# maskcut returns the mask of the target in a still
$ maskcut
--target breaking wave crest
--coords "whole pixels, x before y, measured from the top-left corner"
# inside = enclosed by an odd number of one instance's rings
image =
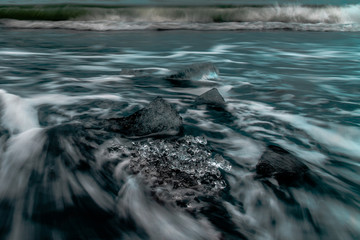
[[[275,5],[255,6],[231,6],[179,7],[135,7],[113,6],[53,5],[38,6],[6,6],[0,7],[0,17],[2,25],[13,28],[54,28],[80,30],[164,30],[180,29],[201,30],[277,30],[282,29],[300,31],[360,31],[360,5],[332,6]]]

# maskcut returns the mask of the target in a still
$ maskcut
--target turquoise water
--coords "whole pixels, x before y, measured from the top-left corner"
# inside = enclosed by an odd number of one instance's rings
[[[98,19],[53,21],[37,19],[33,20],[3,19],[0,31],[0,167],[0,239],[305,239],[358,239],[360,235],[359,177],[360,143],[360,36],[354,18],[352,23],[287,21],[279,22],[191,22],[187,19],[173,22],[155,21],[153,15],[141,15],[142,19],[154,19],[149,24],[157,24],[157,30],[171,26],[191,30],[157,31],[144,27],[144,22],[111,20]],[[210,150],[194,147],[190,150],[204,154],[210,151],[225,157],[226,167],[219,165],[226,189],[221,197],[212,195],[214,190],[206,192],[207,196],[191,201],[186,206],[175,203],[174,199],[184,199],[188,192],[185,187],[182,191],[171,189],[161,195],[163,188],[158,187],[151,193],[140,175],[131,174],[126,170],[128,158],[113,152],[105,154],[110,143],[111,149],[133,141],[146,153],[141,141],[124,139],[116,135],[101,133],[85,147],[78,145],[77,139],[93,138],[91,129],[88,133],[62,128],[67,123],[79,123],[83,125],[108,118],[126,116],[143,107],[158,95],[173,104],[183,118],[185,135],[204,138]],[[268,144],[280,146],[299,158],[310,170],[317,181],[313,184],[301,184],[297,186],[283,186],[274,179],[263,181],[256,178],[255,167]],[[225,112],[193,105],[195,98],[213,87],[217,88],[227,102]],[[166,77],[199,62],[211,67],[209,71],[200,67],[190,80],[170,81]],[[94,158],[95,163],[87,167],[74,167],[71,162]],[[242,25],[241,31],[226,31],[226,27]],[[130,29],[123,31],[126,23]],[[158,147],[156,140],[151,146]],[[159,193],[160,200],[153,197]]]

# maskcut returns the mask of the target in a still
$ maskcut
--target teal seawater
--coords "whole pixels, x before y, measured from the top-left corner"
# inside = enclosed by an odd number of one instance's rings
[[[156,235],[171,240],[170,233],[178,239],[230,239],[357,239],[360,234],[359,178],[360,142],[360,84],[359,80],[360,50],[360,32],[232,31],[75,31],[51,29],[25,29],[3,28],[0,32],[0,101],[1,105],[0,152],[0,239],[156,239]],[[214,203],[213,213],[225,208],[227,213],[210,220],[205,216],[195,219],[181,209],[155,202],[142,185],[130,178],[115,200],[108,196],[111,186],[102,189],[95,183],[104,176],[83,174],[82,170],[67,171],[60,163],[42,171],[43,159],[36,156],[45,144],[39,134],[45,129],[69,122],[83,122],[127,115],[144,106],[158,95],[175,105],[183,118],[186,132],[196,136],[205,136],[210,146],[232,165],[230,172],[224,172],[230,193],[219,206]],[[254,178],[255,166],[268,144],[274,144],[282,147],[301,159],[318,178],[316,186],[283,187],[274,180],[264,183]],[[192,104],[194,98],[215,86],[226,100],[228,114],[218,113],[205,108],[195,108]],[[197,63],[211,63],[220,70],[218,75],[200,71],[192,81],[174,82],[166,80],[166,76]],[[113,209],[112,201],[117,201],[116,212],[110,215],[102,214],[98,209]],[[49,206],[69,206],[73,206],[59,215]],[[68,156],[77,156],[75,145],[70,144],[66,147]],[[71,134],[58,142],[63,144],[72,142]],[[48,208],[51,215],[36,215]],[[38,186],[57,186],[43,191]],[[132,217],[121,218],[125,213]]]

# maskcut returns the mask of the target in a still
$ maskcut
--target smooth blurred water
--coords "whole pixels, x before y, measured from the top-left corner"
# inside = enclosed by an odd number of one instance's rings
[[[161,96],[176,106],[184,121],[186,134],[205,136],[212,149],[223,156],[232,166],[231,171],[225,174],[233,200],[223,203],[237,232],[250,239],[357,239],[360,235],[359,187],[360,157],[360,34],[356,32],[288,32],[284,31],[254,32],[139,31],[125,32],[93,32],[54,30],[31,30],[1,29],[0,34],[0,73],[1,131],[9,132],[10,138],[0,137],[1,148],[0,157],[1,164],[0,173],[1,224],[8,230],[1,232],[10,239],[48,239],[71,238],[65,232],[72,230],[76,238],[91,237],[92,217],[83,222],[89,229],[76,231],[76,220],[73,227],[31,222],[26,216],[24,207],[25,196],[39,197],[42,193],[23,193],[37,187],[37,182],[29,184],[20,179],[26,179],[27,170],[48,162],[40,157],[46,138],[42,135],[44,128],[70,122],[123,116],[133,113],[157,96]],[[119,217],[130,214],[139,228],[107,219],[102,227],[107,239],[156,238],[156,233],[168,240],[168,231],[173,231],[179,239],[219,238],[218,230],[205,220],[192,218],[180,209],[171,210],[156,203],[131,178],[124,186],[118,196]],[[267,185],[254,178],[255,165],[268,144],[279,145],[301,158],[319,179],[317,187],[300,186],[296,188],[284,188],[274,183]],[[60,163],[56,163],[62,177],[52,195],[61,195],[66,203],[67,186],[82,186],[90,195],[101,209],[111,208],[111,195],[96,185],[97,175],[89,176],[68,170]],[[164,79],[169,75],[191,64],[211,61],[219,70],[219,77],[215,79],[202,79],[175,83]],[[228,115],[192,106],[194,98],[215,86],[227,101]],[[69,150],[69,154],[79,154],[70,147],[75,140],[65,138],[59,142]],[[8,199],[17,203],[7,210],[5,203]],[[93,229],[95,238],[103,237]]]

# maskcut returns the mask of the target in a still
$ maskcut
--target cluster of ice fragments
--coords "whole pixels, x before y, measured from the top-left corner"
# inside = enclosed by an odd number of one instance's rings
[[[111,158],[124,156],[130,159],[128,169],[130,173],[139,176],[144,183],[148,186],[159,200],[166,201],[188,201],[200,196],[212,196],[216,195],[227,186],[223,177],[221,171],[230,171],[232,165],[218,154],[213,154],[207,146],[207,139],[203,137],[186,136],[179,139],[150,139],[134,142],[129,146],[119,145],[113,144],[108,150]]]

